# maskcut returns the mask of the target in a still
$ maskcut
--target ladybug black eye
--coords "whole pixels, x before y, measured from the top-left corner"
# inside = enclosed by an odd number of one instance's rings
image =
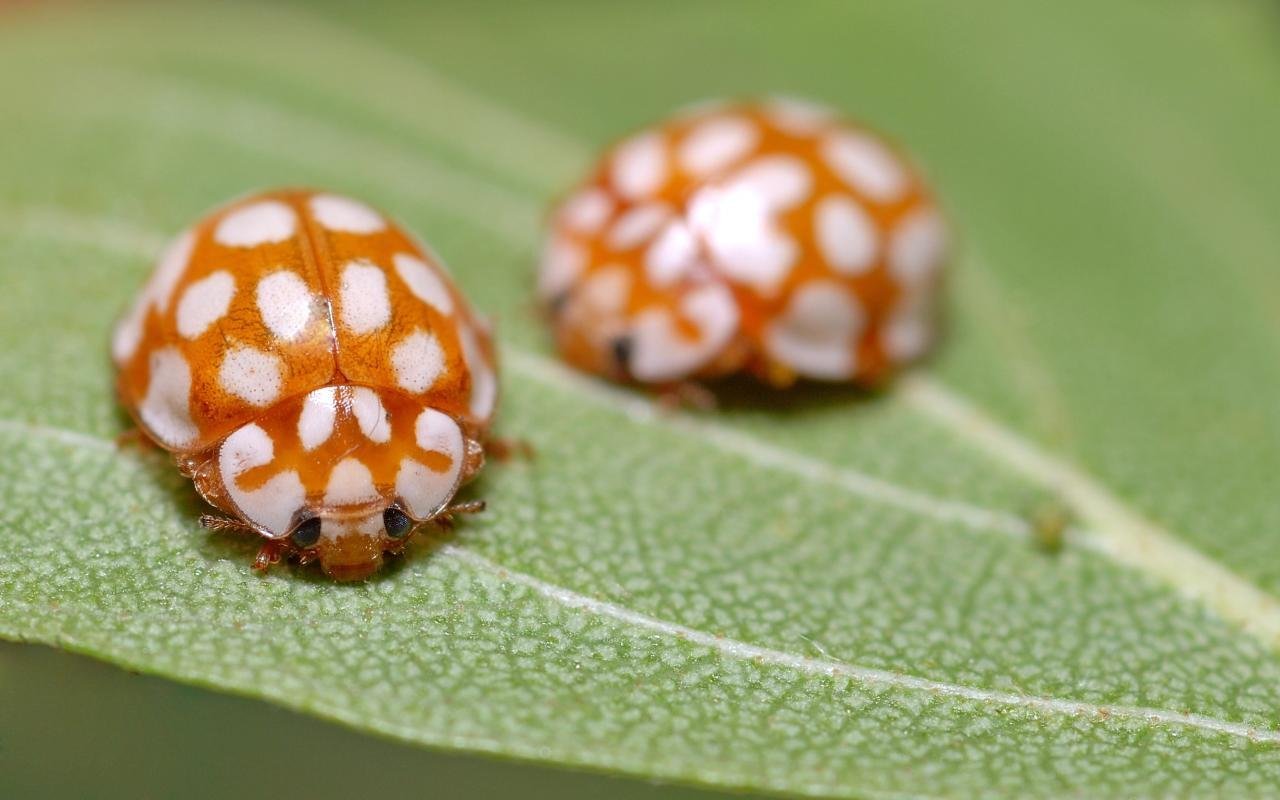
[[[413,527],[413,521],[399,508],[392,506],[385,510],[383,516],[384,528],[389,538],[400,539],[408,535]]]
[[[315,545],[319,539],[321,531],[321,517],[312,517],[298,525],[289,536],[294,545],[300,548],[308,548]]]
[[[633,349],[633,342],[631,338],[627,336],[623,336],[614,339],[611,343],[611,349],[614,360],[619,369],[625,372],[629,371],[629,365]]]

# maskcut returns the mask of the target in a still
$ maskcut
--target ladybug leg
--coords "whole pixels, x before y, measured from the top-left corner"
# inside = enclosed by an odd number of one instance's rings
[[[568,292],[564,292],[548,301],[537,299],[530,299],[522,304],[521,312],[528,319],[540,322],[554,320],[563,309],[565,302],[568,298]]]
[[[158,449],[156,444],[138,427],[134,426],[117,434],[114,441],[116,448],[120,450],[133,449],[144,451]]]
[[[528,461],[536,460],[536,451],[530,443],[522,439],[505,438],[500,437],[488,439],[484,445],[484,452],[498,462],[506,462],[518,459]]]
[[[232,531],[261,537],[261,532],[247,523],[236,519],[205,514],[200,517],[201,526],[211,531],[222,532]],[[282,554],[289,549],[288,543],[283,540],[268,539],[262,545],[253,563],[253,570],[262,573],[281,560]],[[304,552],[304,564],[314,556]]]
[[[267,540],[262,545],[253,563],[252,567],[255,572],[264,573],[273,565],[278,564],[287,545],[282,540]]]
[[[766,359],[755,371],[758,377],[774,389],[788,389],[798,381],[798,375],[793,369],[779,362]]]
[[[713,411],[717,408],[718,402],[714,393],[702,384],[690,381],[686,381],[659,387],[656,399],[659,406],[664,410],[670,412],[680,410]]]

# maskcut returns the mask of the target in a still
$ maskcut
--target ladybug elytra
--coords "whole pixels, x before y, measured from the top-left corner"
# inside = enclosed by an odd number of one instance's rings
[[[456,491],[480,470],[497,393],[494,355],[487,326],[468,306],[437,258],[379,212],[349,197],[284,189],[241,199],[198,222],[169,245],[131,310],[116,326],[111,346],[121,400],[144,434],[174,455],[201,495],[226,516],[204,516],[206,527],[249,531],[265,539],[256,565],[263,568],[286,554],[319,561],[327,574],[339,580],[361,579],[377,569],[386,551],[398,552],[418,525],[479,507],[477,503],[452,505]]]
[[[946,229],[927,187],[907,159],[880,137],[808,102],[778,99],[757,103],[704,105],[635,134],[610,149],[585,180],[554,209],[539,272],[539,295],[550,314],[559,351],[575,366],[620,380],[662,386],[745,371],[779,388],[803,379],[874,384],[927,351],[936,335],[938,289],[946,251]]]

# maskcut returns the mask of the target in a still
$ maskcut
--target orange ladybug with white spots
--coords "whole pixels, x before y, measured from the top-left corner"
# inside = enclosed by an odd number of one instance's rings
[[[928,187],[902,153],[878,136],[823,107],[799,100],[776,99],[763,102],[703,105],[629,137],[609,150],[583,183],[554,209],[537,288],[550,314],[559,351],[574,366],[615,379],[667,387],[743,371],[783,388],[802,378],[873,385],[927,351],[936,336],[939,286],[947,251],[945,227]]]
[[[480,510],[482,503],[452,504],[456,491],[480,471],[497,392],[494,355],[487,324],[472,311],[437,258],[381,213],[356,200],[327,193],[281,189],[241,199],[209,215],[174,240],[111,339],[120,399],[144,434],[172,454],[203,497],[226,516],[202,516],[206,528],[246,531],[265,540],[255,565],[262,569],[290,554],[305,562],[318,560],[327,574],[338,580],[364,579],[381,565],[384,552],[399,552],[421,523],[448,524],[452,514]]]

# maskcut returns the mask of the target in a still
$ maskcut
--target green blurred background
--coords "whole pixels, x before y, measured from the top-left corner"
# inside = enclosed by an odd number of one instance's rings
[[[40,646],[0,643],[0,798],[277,798],[426,797],[617,798],[621,800],[721,797],[716,793],[462,755],[433,752],[373,737],[256,701],[232,697],[130,672]]]
[[[1265,101],[1280,96],[1280,5],[1268,2],[1133,2],[603,3],[319,3],[274,15],[257,9],[243,17],[271,28],[283,64],[289,52],[327,46],[330,31],[345,30],[380,59],[358,75],[297,73],[217,60],[149,40],[189,18],[193,37],[209,49],[236,35],[237,8],[0,4],[0,52],[10,73],[0,117],[15,175],[24,138],[68,155],[61,173],[33,168],[18,180],[0,178],[0,196],[13,205],[66,202],[179,225],[195,197],[231,195],[257,182],[251,160],[233,164],[160,200],[129,185],[164,183],[142,170],[116,175],[105,152],[130,146],[129,134],[87,123],[71,133],[40,128],[39,88],[41,75],[75,72],[92,88],[101,52],[105,102],[119,65],[156,75],[235,88],[265,106],[285,96],[297,113],[352,117],[387,144],[411,150],[430,137],[434,151],[496,183],[547,199],[583,166],[564,141],[525,142],[508,156],[520,165],[485,159],[472,137],[480,128],[501,129],[502,113],[548,122],[574,141],[600,145],[685,103],[707,96],[785,92],[825,100],[904,140],[932,173],[969,249],[994,266],[1014,307],[1036,305],[1032,330],[1060,375],[1105,370],[1135,376],[1167,396],[1179,391],[1177,375],[1156,369],[1165,349],[1197,343],[1157,341],[1123,361],[1091,338],[1118,335],[1131,297],[1144,296],[1156,314],[1181,314],[1198,270],[1263,272],[1260,288],[1223,290],[1218,318],[1250,330],[1270,325],[1280,287],[1275,271],[1280,209],[1280,108]],[[690,790],[428,751],[390,743],[259,703],[131,674],[41,647],[3,644],[0,648],[0,797],[383,796],[662,797],[707,796]],[[1021,398],[995,364],[964,361],[976,346],[939,367],[1014,426],[1097,467],[1143,503],[1177,494],[1181,481],[1208,480],[1215,472],[1223,440],[1188,437],[1177,442],[1184,466],[1163,476],[1162,421],[1120,410],[1113,380],[1080,381],[1063,389],[1078,428],[1067,432],[1053,409]],[[395,67],[421,62],[494,101],[498,115],[481,123],[448,115],[405,127],[393,111],[418,101],[413,70]],[[1267,585],[1280,575],[1277,560],[1255,558],[1256,543],[1225,529],[1203,548]],[[483,303],[525,338],[538,336],[523,311],[528,286],[479,276]],[[1207,353],[1204,369],[1223,371],[1215,385],[1246,388],[1275,378],[1264,354],[1221,365]],[[1181,513],[1189,519],[1247,505],[1258,489],[1242,479]],[[1144,270],[1110,276],[1107,261],[1149,260],[1171,277],[1163,289],[1144,282]],[[1119,455],[1137,446],[1152,454],[1139,480]],[[1233,321],[1234,294],[1262,296],[1263,304]],[[388,171],[350,176],[352,186],[393,184]],[[988,296],[965,282],[961,301],[979,313]],[[443,231],[444,250],[462,249],[467,232]],[[362,103],[343,107],[360,80],[370,80]],[[225,124],[250,141],[253,128],[228,117]],[[1055,271],[1091,275],[1074,283],[1054,281]],[[105,171],[90,183],[73,178],[79,168]],[[182,124],[151,108],[156,126]],[[1246,516],[1240,530],[1261,527]]]

